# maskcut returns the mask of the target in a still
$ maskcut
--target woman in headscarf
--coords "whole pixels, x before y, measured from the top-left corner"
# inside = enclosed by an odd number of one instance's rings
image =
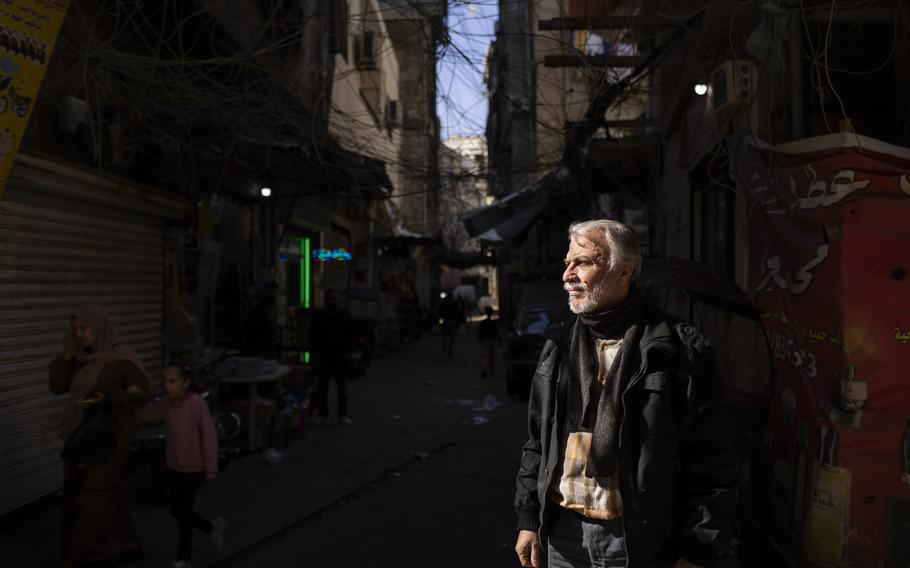
[[[117,411],[117,442],[111,458],[106,462],[98,464],[78,464],[64,460],[64,472],[62,531],[62,550],[65,568],[98,565],[110,566],[141,557],[141,546],[136,537],[128,504],[126,487],[121,482],[121,473],[136,429],[136,406],[149,398],[150,381],[141,361],[134,351],[117,341],[113,323],[103,309],[94,304],[76,307],[71,313],[71,331],[64,335],[64,352],[51,363],[49,371],[49,386],[54,394],[68,394],[61,422],[61,438],[65,442],[82,421],[83,411],[82,399],[111,397]]]

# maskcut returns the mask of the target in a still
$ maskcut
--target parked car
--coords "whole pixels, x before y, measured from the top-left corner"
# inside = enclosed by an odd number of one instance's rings
[[[546,281],[526,284],[523,289],[518,304],[518,309],[513,325],[506,338],[506,389],[508,395],[524,395],[528,393],[538,359],[547,337],[554,329],[564,323],[567,315],[571,315],[567,308],[566,295],[562,288],[562,283]]]

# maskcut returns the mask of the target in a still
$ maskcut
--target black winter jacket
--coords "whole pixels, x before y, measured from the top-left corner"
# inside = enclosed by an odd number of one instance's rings
[[[654,306],[649,306],[639,350],[625,355],[640,356],[641,365],[621,397],[624,413],[620,428],[619,464],[618,471],[629,568],[669,567],[681,558],[701,566],[713,566],[719,557],[734,554],[736,543],[733,532],[736,508],[737,468],[730,426],[716,359],[708,341],[692,325],[668,316]],[[569,352],[568,337],[556,342],[549,340],[543,349],[532,383],[528,415],[529,438],[523,447],[515,501],[519,529],[535,530],[545,545],[548,513],[553,505],[549,493],[558,470],[564,431],[568,367],[561,358]]]

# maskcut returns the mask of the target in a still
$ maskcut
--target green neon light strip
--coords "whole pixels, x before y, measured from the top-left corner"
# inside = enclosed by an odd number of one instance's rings
[[[304,361],[305,363],[309,363],[310,361],[310,353],[309,351],[305,351],[304,354]]]
[[[300,269],[300,278],[301,282],[300,291],[300,299],[305,309],[311,308],[310,289],[310,275],[311,267],[310,238],[305,238],[300,241],[301,256]]]

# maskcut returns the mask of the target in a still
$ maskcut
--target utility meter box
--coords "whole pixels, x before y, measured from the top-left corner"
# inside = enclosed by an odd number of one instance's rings
[[[741,105],[751,103],[757,86],[757,68],[751,61],[738,59],[726,61],[716,68],[712,75],[713,100],[715,112],[721,113]]]

